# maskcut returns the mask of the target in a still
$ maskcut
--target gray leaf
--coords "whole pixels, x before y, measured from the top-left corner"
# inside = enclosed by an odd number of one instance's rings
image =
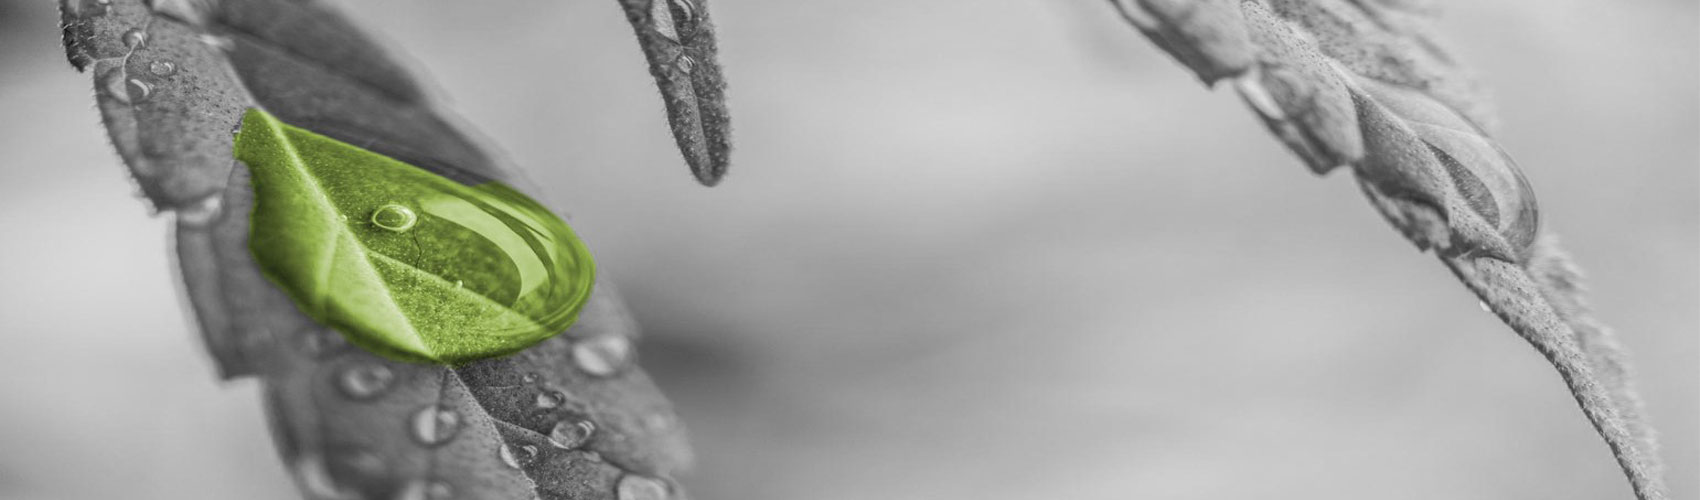
[[[1319,175],[1347,165],[1374,206],[1419,249],[1432,249],[1483,302],[1555,365],[1585,414],[1613,452],[1641,500],[1666,498],[1656,447],[1629,379],[1626,357],[1610,330],[1594,318],[1581,296],[1578,273],[1550,236],[1542,237],[1534,195],[1519,167],[1492,137],[1492,113],[1477,85],[1454,60],[1431,28],[1429,2],[1417,0],[1111,0],[1125,18],[1210,85],[1228,79],[1272,132]]]

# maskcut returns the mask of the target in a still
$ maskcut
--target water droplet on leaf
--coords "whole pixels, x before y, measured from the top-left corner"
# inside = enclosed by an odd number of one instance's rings
[[[697,64],[694,58],[688,55],[680,55],[678,59],[675,62],[675,67],[682,73],[689,74],[693,72]]]
[[[126,47],[132,50],[138,49],[146,46],[148,39],[148,33],[140,28],[127,30],[121,36],[122,41]]]
[[[528,372],[522,375],[522,382],[526,384],[532,384],[536,383],[539,379],[539,375],[534,372]]]
[[[538,408],[547,409],[555,408],[561,405],[564,401],[565,397],[561,392],[552,390],[546,390],[536,395],[535,404]]]
[[[451,408],[435,405],[431,405],[417,410],[410,419],[410,428],[412,437],[421,444],[428,446],[436,446],[447,442],[452,439],[458,432],[462,422],[459,414]]]
[[[574,419],[563,419],[553,426],[548,436],[549,443],[557,448],[568,449],[575,449],[585,444],[595,432],[596,428],[594,424],[588,420]]]
[[[431,480],[418,479],[408,482],[396,496],[394,500],[448,500],[454,496],[453,488],[446,482]]]
[[[125,87],[125,94],[129,103],[137,103],[142,102],[151,97],[153,90],[152,85],[139,79],[132,78],[127,80]]]
[[[525,467],[535,460],[538,453],[537,447],[530,445],[523,445],[515,446],[508,444],[503,444],[499,449],[499,458],[509,467],[517,469]]]
[[[583,340],[574,345],[572,351],[573,358],[578,367],[585,372],[597,376],[608,376],[616,374],[628,364],[632,349],[630,341],[626,337],[618,335],[603,335]]]
[[[202,34],[198,36],[202,43],[223,51],[228,51],[234,49],[234,40],[226,36],[207,34]]]
[[[312,357],[318,357],[330,352],[343,345],[343,340],[340,334],[330,329],[319,327],[311,327],[300,334],[302,351]]]
[[[626,474],[620,481],[617,487],[618,500],[662,500],[668,498],[668,488],[666,484],[658,480],[644,476],[633,474]]]
[[[348,498],[355,493],[346,490],[331,476],[322,456],[315,454],[304,454],[293,463],[291,468],[303,490],[312,498]]]
[[[395,378],[393,371],[385,365],[373,363],[362,363],[345,367],[337,378],[337,386],[344,395],[355,400],[366,400],[374,398],[388,390]]]
[[[222,196],[215,194],[205,197],[197,202],[186,205],[175,210],[178,222],[192,226],[203,226],[210,222],[221,213],[222,203]]]
[[[394,232],[404,232],[413,228],[418,220],[418,216],[411,208],[398,204],[385,204],[374,211],[371,217],[373,224],[380,228]]]
[[[163,77],[172,75],[178,70],[174,62],[162,60],[150,62],[149,68],[149,72],[154,75]]]

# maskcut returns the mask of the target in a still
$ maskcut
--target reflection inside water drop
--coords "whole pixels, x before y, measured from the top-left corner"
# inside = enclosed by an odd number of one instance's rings
[[[536,457],[538,453],[538,447],[530,445],[523,445],[515,446],[508,444],[503,444],[499,449],[499,458],[507,465],[512,468],[522,468],[530,464]]]
[[[619,500],[662,500],[668,498],[668,488],[666,484],[656,479],[634,474],[626,474],[620,481],[617,487]]]
[[[573,360],[581,370],[594,376],[611,376],[620,371],[630,360],[632,348],[630,342],[626,337],[618,335],[602,335],[574,343],[572,351]]]
[[[431,405],[419,409],[412,416],[409,423],[412,437],[422,445],[433,446],[444,444],[453,438],[459,430],[461,423],[461,417],[454,409],[442,406]]]
[[[595,432],[596,428],[592,421],[577,419],[563,419],[553,426],[548,437],[550,444],[558,448],[567,449],[574,449],[584,445]]]
[[[170,61],[160,60],[150,63],[149,68],[150,73],[157,76],[169,76],[175,73],[177,69],[176,64]]]
[[[383,205],[374,211],[371,217],[373,224],[380,228],[394,232],[404,232],[413,228],[418,221],[418,216],[413,210],[403,205],[391,203]]]
[[[393,371],[385,365],[374,363],[361,363],[344,368],[337,378],[337,387],[346,396],[355,400],[366,400],[374,398],[386,391],[391,385],[395,378]]]

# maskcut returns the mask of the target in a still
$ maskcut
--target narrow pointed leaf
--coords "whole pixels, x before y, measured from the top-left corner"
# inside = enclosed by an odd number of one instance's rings
[[[729,114],[725,102],[725,82],[717,53],[715,33],[706,0],[619,0],[634,31],[652,74],[660,91],[675,141],[697,180],[707,186],[717,185],[729,169],[731,146]]]
[[[1550,236],[1542,236],[1534,193],[1521,170],[1492,136],[1492,114],[1476,83],[1460,68],[1431,28],[1431,6],[1422,1],[1351,0],[1111,0],[1125,19],[1209,84],[1228,80],[1269,129],[1317,174],[1348,166],[1374,206],[1407,238],[1423,250],[1433,249],[1466,286],[1555,366],[1585,414],[1613,452],[1639,499],[1662,499],[1666,496],[1654,442],[1629,379],[1626,357],[1610,330],[1596,320],[1583,301],[1576,270]]]
[[[635,365],[635,326],[611,285],[601,278],[573,284],[589,291],[571,328],[512,354],[455,367],[398,362],[346,341],[340,324],[305,314],[297,297],[268,277],[255,257],[267,251],[250,236],[270,233],[250,218],[268,219],[267,211],[301,219],[327,216],[320,206],[290,204],[289,197],[256,197],[256,189],[303,187],[276,179],[292,170],[274,170],[288,155],[264,158],[265,147],[237,162],[236,134],[246,110],[260,109],[277,122],[242,130],[348,148],[297,147],[299,151],[351,156],[361,160],[306,164],[347,167],[321,175],[354,174],[382,180],[404,165],[448,191],[472,190],[479,198],[517,196],[490,183],[513,183],[509,170],[465,133],[394,56],[329,7],[312,0],[64,0],[62,7],[67,54],[77,68],[94,75],[97,104],[117,150],[153,204],[175,216],[178,262],[202,332],[223,376],[261,379],[275,443],[305,499],[443,498],[520,499],[616,498],[623,485],[647,485],[664,497],[684,496],[671,478],[691,457],[669,404]],[[370,207],[361,219],[350,209],[338,209],[373,228],[405,226],[405,219]],[[518,296],[472,286],[486,296]],[[354,225],[315,227],[354,233]],[[533,205],[514,212],[544,217]]]

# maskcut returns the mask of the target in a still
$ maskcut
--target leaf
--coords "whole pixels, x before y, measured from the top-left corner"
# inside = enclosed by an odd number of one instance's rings
[[[346,334],[357,345],[399,361],[423,361],[454,365],[514,353],[565,330],[574,322],[594,280],[594,266],[587,250],[563,221],[523,194],[494,181],[469,187],[438,175],[281,122],[261,110],[248,111],[236,140],[235,155],[252,169],[256,198],[249,245],[264,274],[281,287],[307,315]]]
[[[458,368],[395,362],[348,344],[339,333],[303,314],[291,298],[263,275],[249,247],[254,194],[249,166],[234,160],[233,137],[245,110],[257,107],[285,122],[469,186],[489,181],[513,183],[508,170],[464,133],[396,59],[339,15],[318,2],[289,0],[65,0],[61,7],[67,53],[74,66],[95,76],[96,102],[118,152],[154,206],[174,214],[179,267],[205,339],[224,378],[254,376],[263,382],[268,413],[280,453],[306,498],[616,498],[621,492],[683,498],[671,475],[688,465],[690,454],[669,404],[635,364],[635,325],[608,281],[597,280],[570,330],[510,356],[474,362]]]
[[[1610,330],[1597,321],[1582,299],[1579,275],[1551,236],[1542,236],[1534,194],[1521,169],[1491,136],[1491,113],[1477,86],[1432,32],[1428,1],[1413,0],[1112,0],[1125,19],[1209,84],[1228,79],[1270,130],[1319,175],[1348,166],[1375,207],[1416,246],[1435,253],[1482,301],[1556,367],[1585,414],[1613,452],[1639,499],[1666,498],[1655,444],[1631,384],[1625,356]]]
[[[705,0],[619,0],[634,30],[662,96],[675,140],[693,173],[701,184],[712,186],[718,184],[729,167],[731,146],[729,116],[725,101],[726,84],[718,60],[714,27]]]

